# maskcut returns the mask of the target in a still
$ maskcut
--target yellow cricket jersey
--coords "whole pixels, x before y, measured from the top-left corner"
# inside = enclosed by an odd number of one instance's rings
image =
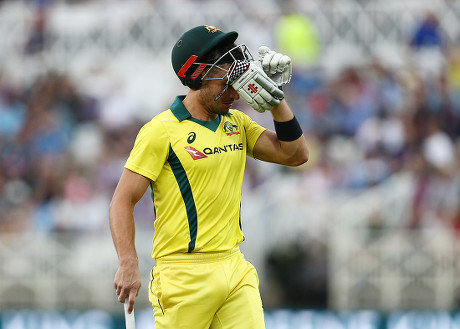
[[[243,241],[244,237],[241,228],[240,209],[242,184],[247,155],[252,156],[253,147],[264,129],[243,112],[232,110],[226,115],[220,115],[213,121],[202,121],[192,118],[182,102],[184,96],[178,96],[170,108],[156,116],[140,130],[125,167],[150,179],[156,217],[152,257],[157,258],[174,253],[227,251]]]

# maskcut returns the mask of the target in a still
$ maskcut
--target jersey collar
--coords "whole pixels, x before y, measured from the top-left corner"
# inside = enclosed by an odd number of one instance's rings
[[[190,113],[185,107],[183,104],[183,100],[185,99],[185,95],[180,95],[175,98],[175,99],[173,103],[170,108],[172,112],[179,121],[182,121],[192,117]]]
[[[179,121],[190,120],[210,129],[215,132],[219,125],[221,120],[221,116],[219,114],[216,119],[212,121],[204,121],[193,118],[190,113],[183,104],[183,100],[185,99],[185,95],[178,95],[175,99],[173,103],[170,108],[170,109],[174,115]]]

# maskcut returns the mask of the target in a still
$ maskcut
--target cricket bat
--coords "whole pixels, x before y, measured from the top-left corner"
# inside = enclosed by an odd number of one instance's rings
[[[125,321],[126,329],[135,329],[135,323],[134,308],[130,315],[128,312],[129,301],[128,298],[126,298],[124,303],[124,307]]]

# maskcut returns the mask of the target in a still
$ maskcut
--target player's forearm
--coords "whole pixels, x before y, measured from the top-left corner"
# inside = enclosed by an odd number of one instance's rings
[[[279,144],[280,150],[285,156],[287,160],[288,165],[296,166],[304,163],[308,161],[309,154],[307,144],[303,134],[299,126],[298,129],[288,129],[288,132],[293,134],[291,138],[284,138],[280,137],[280,130],[276,129],[277,136],[279,140]],[[274,121],[281,123],[285,123],[289,122],[294,119],[294,114],[285,100],[282,100],[280,104],[271,111]]]
[[[137,255],[135,247],[135,224],[133,214],[134,206],[120,202],[114,199],[110,207],[110,226],[113,242],[118,255],[120,266],[127,265],[131,266],[133,265],[137,265]]]
[[[115,190],[109,210],[110,220],[110,227],[114,244],[119,257],[120,267],[125,264],[132,265],[137,265],[137,254],[135,248],[135,225],[133,213],[135,205],[141,198],[145,192],[150,182],[148,179],[127,169],[124,169],[119,182]]]
[[[273,120],[281,122],[283,122],[291,120],[294,116],[294,115],[287,102],[283,99],[278,106],[275,106],[271,111],[272,117],[273,115]]]

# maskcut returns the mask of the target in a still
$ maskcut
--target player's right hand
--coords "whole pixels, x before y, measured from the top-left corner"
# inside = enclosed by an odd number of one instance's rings
[[[141,280],[139,270],[137,264],[134,266],[119,266],[114,279],[114,285],[119,302],[124,303],[127,297],[129,301],[128,313],[133,311],[135,300],[141,286]]]
[[[249,105],[257,111],[261,113],[265,111],[270,110],[275,106],[277,106],[284,97],[283,91],[278,88],[277,84],[270,79],[263,71],[258,62],[250,62],[248,67],[245,72],[241,74],[238,78],[231,83],[232,87],[236,90],[241,97],[246,100]]]

